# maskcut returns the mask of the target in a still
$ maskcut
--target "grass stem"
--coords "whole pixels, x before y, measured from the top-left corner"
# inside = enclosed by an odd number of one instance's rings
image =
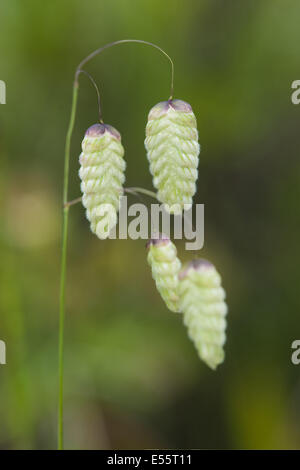
[[[63,210],[62,233],[61,266],[60,289],[59,318],[59,351],[58,358],[59,378],[58,401],[58,449],[63,450],[64,446],[63,423],[63,412],[64,372],[64,333],[65,311],[66,270],[67,250],[68,228],[68,224],[69,206],[66,204],[68,200],[69,168],[70,155],[71,139],[74,126],[76,112],[78,92],[78,82],[76,76],[73,87],[72,103],[70,119],[66,139],[65,149],[64,170],[63,193]]]

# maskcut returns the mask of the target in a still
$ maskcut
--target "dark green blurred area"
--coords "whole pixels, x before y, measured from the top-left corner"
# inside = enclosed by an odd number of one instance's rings
[[[300,4],[297,0],[223,0],[155,0],[69,1],[5,0],[0,4],[0,79],[7,83],[7,105],[0,105],[0,192],[1,196],[0,337],[7,345],[7,365],[0,365],[0,448],[56,448],[58,306],[61,208],[64,144],[69,117],[74,69],[84,56],[99,47],[116,39],[137,38],[156,43],[166,50],[175,61],[175,97],[190,102],[197,117],[201,146],[197,201],[205,204],[205,248],[198,254],[213,261],[221,272],[229,306],[225,363],[214,373],[199,360],[179,317],[167,310],[156,291],[147,262],[144,241],[101,241],[91,234],[81,205],[71,209],[68,258],[65,378],[65,432],[67,448],[300,448],[300,366],[291,365],[291,342],[300,338],[299,263],[300,215],[299,108],[291,103],[291,82],[299,78]],[[101,88],[104,118],[121,132],[127,160],[126,185],[152,188],[143,142],[148,109],[169,96],[170,65],[159,52],[146,46],[128,43],[106,51],[87,66]],[[84,130],[97,120],[96,94],[86,77],[80,77],[79,104],[72,144],[69,198],[79,197],[78,159]],[[178,244],[180,257],[187,258],[193,255]]]

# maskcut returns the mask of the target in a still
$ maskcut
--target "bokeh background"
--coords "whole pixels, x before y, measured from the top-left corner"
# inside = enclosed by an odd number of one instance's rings
[[[0,105],[0,216],[0,338],[7,343],[7,365],[0,366],[0,448],[54,449],[56,445],[58,309],[62,185],[65,136],[69,117],[74,69],[83,57],[95,49],[116,39],[137,38],[157,43],[171,55],[175,63],[175,96],[191,103],[196,114],[202,147],[197,202],[205,203],[205,247],[195,255],[211,259],[221,272],[228,297],[229,311],[225,363],[214,373],[200,362],[179,317],[167,311],[156,290],[146,260],[145,241],[101,241],[91,234],[81,205],[71,208],[68,260],[65,359],[65,439],[67,448],[95,449],[188,448],[300,448],[300,368],[291,363],[291,342],[300,338],[299,263],[300,218],[299,213],[300,187],[299,134],[300,108],[291,103],[291,81],[299,79],[300,7],[298,0],[185,0],[149,0],[73,1],[3,0],[0,6],[0,79],[7,83],[7,105]],[[121,131],[127,159],[127,186],[152,187],[143,142],[147,113],[154,104],[169,97],[169,64],[159,52],[146,46],[131,43],[110,49],[86,66],[101,88],[104,119]],[[97,121],[96,93],[85,76],[80,79],[79,101],[71,154],[70,199],[79,196],[78,159],[82,137],[87,127]],[[192,256],[178,243],[179,254],[184,259]]]

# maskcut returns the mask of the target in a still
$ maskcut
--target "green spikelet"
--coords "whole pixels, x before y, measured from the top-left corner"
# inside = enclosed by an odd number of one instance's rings
[[[155,281],[156,286],[167,306],[172,312],[179,312],[178,297],[178,287],[179,283],[178,276],[181,267],[181,263],[177,256],[177,251],[175,245],[171,242],[169,238],[164,235],[160,235],[160,238],[150,239],[147,245],[148,249],[148,262],[152,270],[152,276]]]
[[[226,326],[226,322],[227,306],[225,302],[225,292],[221,285],[221,278],[215,268],[210,262],[201,259],[197,259],[188,264],[179,274],[179,280],[180,308],[184,316],[184,323],[188,330],[189,337],[193,341],[201,359],[210,367],[214,370],[224,359],[224,352],[223,348],[226,338],[225,332]]]
[[[86,209],[86,216],[90,223],[91,231],[97,235],[100,239],[104,239],[108,237],[111,230],[117,223],[117,213],[119,209],[120,199],[123,193],[123,184],[125,180],[124,172],[126,164],[123,158],[124,154],[124,149],[121,143],[121,138],[119,132],[111,126],[104,124],[94,124],[86,132],[82,144],[82,152],[79,159],[81,166],[79,171],[79,175],[81,180],[81,190],[83,194],[82,201],[83,205]]]
[[[199,160],[200,146],[198,142],[198,136],[196,119],[191,107],[188,103],[180,100],[171,100],[159,103],[150,110],[146,130],[145,147],[147,151],[147,155],[150,165],[150,170],[153,177],[153,184],[158,191],[157,196],[160,202],[164,203],[167,209],[170,213],[179,214],[182,212],[184,204],[191,205],[193,197],[196,191],[196,182],[198,175],[197,169]]]

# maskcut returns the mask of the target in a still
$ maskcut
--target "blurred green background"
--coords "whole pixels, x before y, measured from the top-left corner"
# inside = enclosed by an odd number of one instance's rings
[[[3,0],[0,6],[0,79],[7,83],[7,105],[0,105],[0,192],[1,196],[0,255],[0,338],[7,343],[7,365],[0,366],[0,448],[48,449],[56,447],[58,301],[59,283],[61,208],[64,144],[70,111],[73,73],[79,61],[94,49],[117,39],[136,38],[154,42],[164,48],[175,61],[175,97],[190,102],[197,117],[201,146],[197,202],[205,203],[205,246],[198,255],[212,260],[221,272],[229,306],[225,363],[214,373],[199,360],[179,317],[167,311],[156,290],[146,260],[145,241],[100,241],[91,233],[81,205],[71,208],[68,261],[65,360],[65,443],[67,448],[300,448],[300,366],[291,365],[291,342],[300,337],[299,281],[300,194],[299,127],[300,108],[291,103],[291,81],[299,79],[300,3],[295,0],[164,0],[59,1]],[[121,131],[127,159],[126,185],[152,188],[143,142],[147,113],[154,104],[169,97],[169,64],[159,52],[147,46],[132,44],[118,46],[103,53],[86,67],[101,87],[104,120]],[[72,143],[69,199],[79,197],[78,158],[82,138],[86,128],[98,120],[95,91],[84,75],[80,79],[78,111]],[[178,244],[180,257],[192,257]]]

